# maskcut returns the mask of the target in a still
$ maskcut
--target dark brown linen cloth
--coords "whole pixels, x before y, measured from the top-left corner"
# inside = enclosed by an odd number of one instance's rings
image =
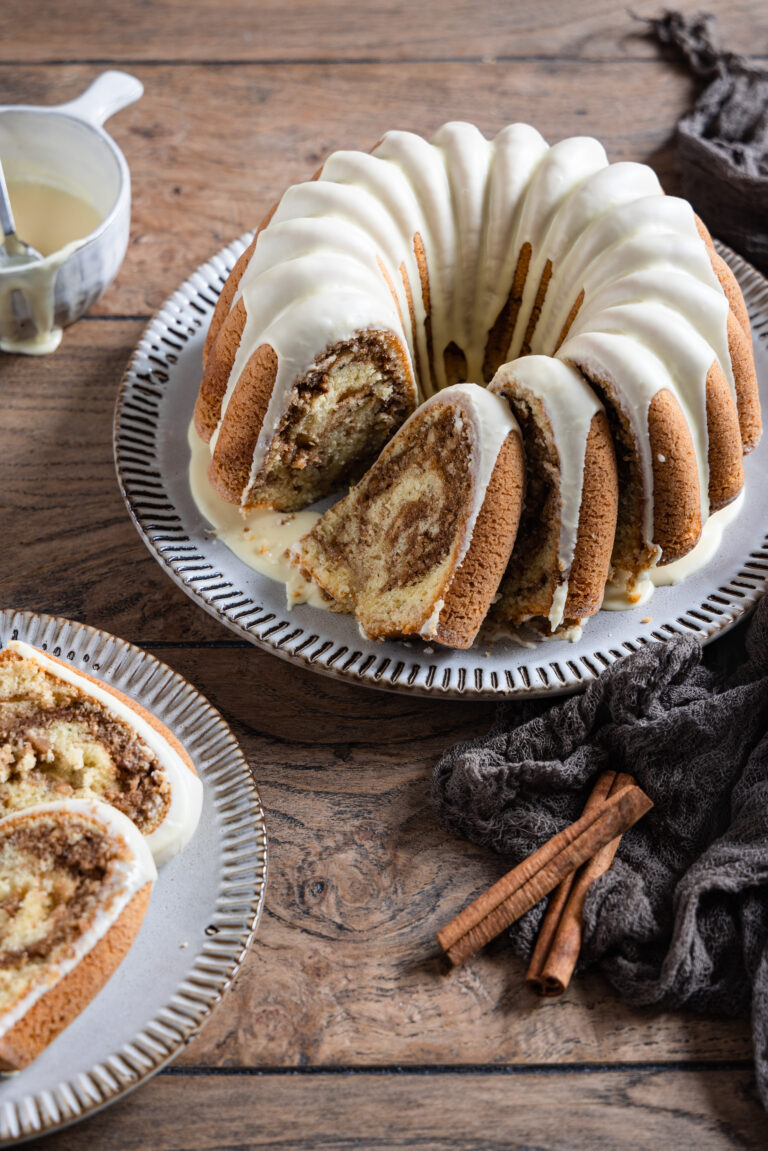
[[[687,17],[676,11],[668,11],[660,18],[647,21],[652,34],[665,44],[673,46],[696,75],[708,82],[691,112],[677,123],[677,155],[684,193],[713,234],[733,247],[768,275],[768,71],[741,56],[720,49],[716,40],[713,16],[701,13]],[[755,44],[755,53],[768,53],[768,43]]]
[[[763,1104],[768,1106],[768,596],[759,603],[746,635],[746,658],[730,676],[702,664],[702,647],[692,636],[653,644],[616,663],[582,693],[552,705],[542,702],[502,705],[495,726],[485,737],[455,746],[442,757],[434,772],[430,797],[439,819],[454,832],[505,855],[505,867],[511,868],[580,815],[598,773],[607,768],[633,774],[656,807],[623,837],[612,869],[593,885],[586,899],[581,967],[596,965],[630,1004],[681,1007],[728,1015],[751,1015],[757,1076]],[[514,950],[528,959],[547,903],[543,901],[511,929]],[[718,663],[715,644],[707,661]]]

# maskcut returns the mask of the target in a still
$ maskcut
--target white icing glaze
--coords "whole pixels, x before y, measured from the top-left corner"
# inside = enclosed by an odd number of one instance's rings
[[[530,354],[500,369],[491,385],[494,390],[507,390],[524,401],[537,398],[543,407],[559,456],[560,533],[558,546],[560,573],[560,582],[556,586],[548,618],[552,632],[561,624],[568,593],[569,576],[577,542],[587,440],[594,415],[604,409],[579,372],[558,359]]]
[[[638,584],[629,586],[625,573],[617,572],[615,576],[607,585],[602,607],[606,610],[617,611],[630,610],[644,604],[650,600],[656,587],[675,585],[687,579],[705,567],[719,550],[724,530],[738,517],[745,503],[745,489],[730,505],[710,514],[697,545],[687,555],[672,563],[652,568]]]
[[[441,613],[445,605],[444,599],[440,598],[435,601],[429,616],[422,625],[419,633],[423,639],[428,639],[434,638],[438,631]]]
[[[278,355],[278,372],[242,501],[247,505],[296,382],[332,346],[367,328],[392,331],[410,353],[419,400],[447,386],[444,349],[453,342],[465,354],[468,378],[481,381],[487,337],[507,299],[522,247],[529,243],[533,252],[506,358],[516,363],[532,325],[531,352],[591,371],[609,380],[637,437],[643,494],[645,544],[653,554],[653,469],[647,442],[648,408],[661,387],[676,395],[690,426],[696,451],[703,518],[709,510],[705,382],[708,369],[717,360],[733,390],[727,333],[728,303],[713,271],[689,203],[664,194],[652,169],[636,163],[608,164],[602,145],[587,136],[564,140],[550,148],[533,127],[512,124],[489,142],[471,124],[447,123],[428,142],[408,132],[388,132],[372,153],[337,152],[327,160],[318,179],[287,190],[270,224],[261,233],[235,299],[244,301],[248,317],[222,406],[222,421],[243,365],[260,345],[268,342]],[[422,240],[427,265],[432,353],[429,357],[423,287],[413,247],[417,234]],[[538,318],[533,309],[548,260],[553,270]],[[583,302],[561,347],[557,344],[568,316],[583,290]],[[415,315],[412,327],[403,278],[407,281]]]
[[[329,605],[316,585],[303,579],[298,569],[289,562],[287,553],[300,538],[309,532],[320,517],[320,513],[309,511],[288,514],[267,509],[244,511],[216,494],[208,479],[207,468],[210,457],[207,446],[199,436],[192,420],[188,433],[190,452],[189,479],[191,493],[199,511],[212,526],[215,534],[229,549],[251,568],[285,585],[288,610],[299,603],[309,603],[313,606],[327,609]]]
[[[618,611],[630,610],[643,605],[652,597],[654,590],[654,584],[652,578],[652,572],[644,572],[638,577],[633,577],[629,573],[616,569],[611,579],[606,585],[601,610]]]
[[[145,838],[157,864],[162,865],[184,848],[191,838],[199,822],[202,808],[203,789],[201,780],[184,762],[174,747],[141,715],[126,703],[87,678],[73,667],[50,657],[44,652],[26,643],[14,640],[8,642],[7,647],[21,656],[35,661],[49,673],[71,684],[84,694],[94,699],[117,719],[130,725],[156,756],[165,773],[171,788],[171,799],[168,811],[161,824]]]
[[[16,325],[13,304],[13,294],[18,291],[24,295],[37,334],[24,339],[0,338],[0,351],[38,355],[49,354],[57,348],[62,338],[62,329],[54,324],[54,287],[58,270],[68,257],[79,248],[99,225],[103,217],[94,204],[77,193],[28,174],[17,175],[8,179],[8,190],[15,218],[17,234],[41,253],[45,259],[16,268],[0,266],[0,330],[13,331]]]
[[[16,233],[45,257],[59,251],[68,245],[87,236],[99,226],[104,215],[80,190],[66,188],[30,173],[17,172],[8,178],[7,187],[16,226]]]
[[[14,324],[13,295],[17,290],[25,296],[36,332],[34,336],[23,339],[0,337],[0,350],[14,354],[47,355],[56,350],[62,340],[63,330],[54,324],[54,288],[56,275],[60,267],[71,254],[85,243],[85,238],[71,242],[60,250],[35,263],[23,265],[16,269],[3,267],[0,279],[0,328],[12,331]]]
[[[15,824],[32,821],[47,813],[73,813],[92,821],[112,840],[117,839],[126,845],[130,853],[127,859],[114,861],[111,873],[100,894],[100,904],[86,928],[59,962],[48,966],[28,992],[0,1016],[0,1036],[5,1035],[43,995],[68,975],[104,936],[134,896],[148,883],[153,883],[157,877],[157,869],[147,842],[129,818],[108,804],[91,800],[68,800],[38,806],[14,812],[0,820],[0,836]]]
[[[649,574],[654,587],[667,586],[678,584],[703,568],[716,554],[721,544],[724,529],[736,519],[742,510],[745,500],[744,488],[737,498],[729,505],[711,514],[704,526],[701,537],[695,548],[681,559],[669,564],[655,567]]]

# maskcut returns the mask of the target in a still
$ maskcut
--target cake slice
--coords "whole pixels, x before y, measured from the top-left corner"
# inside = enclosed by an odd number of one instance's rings
[[[524,465],[520,431],[505,401],[473,383],[446,388],[419,407],[384,449],[377,461],[347,496],[329,510],[293,549],[293,561],[331,598],[337,609],[354,613],[365,636],[375,639],[415,635],[455,648],[470,647],[499,584],[513,546],[522,504]]]
[[[111,976],[131,946],[140,927],[157,872],[147,843],[130,819],[111,806],[93,801],[73,800],[18,811],[0,820],[0,1070],[16,1070],[27,1066],[79,1014]]]
[[[526,487],[524,508],[515,546],[497,598],[491,610],[492,623],[517,627],[525,622],[546,634],[572,631],[600,609],[609,572],[617,521],[618,477],[613,443],[604,408],[579,371],[553,358],[531,355],[500,368],[489,388],[507,400],[521,428],[526,458]]]
[[[101,800],[110,803],[131,819],[145,837],[158,865],[164,863],[187,844],[199,821],[202,804],[202,785],[184,748],[168,729],[135,701],[65,662],[27,644],[12,640],[0,654],[0,815],[39,804],[72,798]]]

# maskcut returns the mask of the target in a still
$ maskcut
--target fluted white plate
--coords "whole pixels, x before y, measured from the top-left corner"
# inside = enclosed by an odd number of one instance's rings
[[[196,1033],[220,1001],[238,969],[258,922],[264,895],[266,863],[266,837],[260,798],[243,754],[228,725],[200,693],[170,668],[131,644],[80,623],[34,613],[0,610],[0,647],[16,637],[45,650],[134,697],[155,714],[182,742],[205,786],[201,822],[186,850],[161,868],[138,937],[118,970],[82,1014],[24,1071],[0,1077],[0,1146],[7,1146],[59,1128],[88,1115],[132,1090],[174,1057]]]
[[[617,659],[647,643],[691,633],[706,643],[724,632],[749,610],[768,587],[768,432],[746,461],[747,501],[738,519],[725,530],[721,550],[705,568],[680,585],[658,589],[649,604],[619,614],[602,611],[587,624],[579,641],[548,640],[526,649],[510,639],[460,652],[415,640],[378,643],[362,639],[353,618],[303,605],[287,610],[284,586],[252,570],[210,533],[210,526],[196,507],[189,491],[187,432],[200,382],[203,341],[221,286],[252,236],[246,235],[201,266],[166,302],[143,334],[123,380],[116,408],[114,446],[118,478],[132,518],[153,556],[193,600],[241,637],[289,661],[338,678],[383,689],[456,698],[527,697],[555,695],[578,690]],[[763,407],[768,414],[768,281],[726,246],[717,245],[740,282],[751,317]]]

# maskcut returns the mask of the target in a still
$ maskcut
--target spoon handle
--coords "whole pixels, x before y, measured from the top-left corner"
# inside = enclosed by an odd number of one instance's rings
[[[0,163],[0,226],[5,237],[14,236],[16,231],[14,219],[6,182],[1,161]]]

